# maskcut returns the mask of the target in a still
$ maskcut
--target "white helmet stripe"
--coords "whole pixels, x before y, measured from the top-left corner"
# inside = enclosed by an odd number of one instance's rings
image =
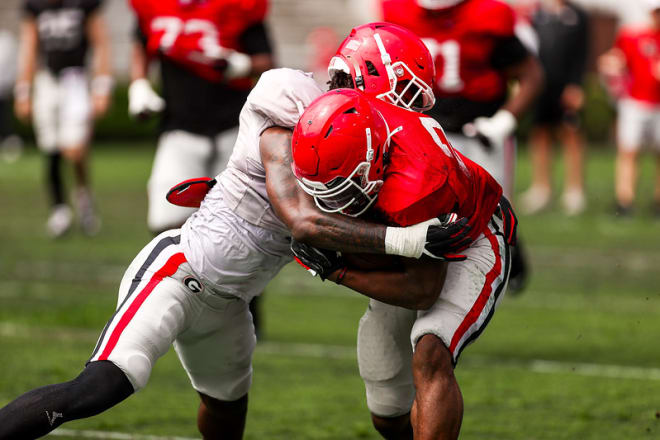
[[[386,50],[379,34],[375,31],[374,36],[375,40],[380,53],[381,53],[381,60],[385,67],[388,77],[390,84],[391,90],[394,90],[397,82],[396,77],[392,68],[391,62],[391,58],[389,54]]]

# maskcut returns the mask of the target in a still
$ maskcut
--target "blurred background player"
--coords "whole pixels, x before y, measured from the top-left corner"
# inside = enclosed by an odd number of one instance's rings
[[[0,72],[0,158],[8,162],[14,162],[19,158],[22,148],[22,143],[19,137],[15,133],[11,118],[11,97],[16,75],[16,54],[17,50],[15,37],[12,33],[4,29],[0,29],[0,66],[3,66]]]
[[[203,176],[215,176],[225,168],[235,142],[238,130],[238,116],[252,86],[254,77],[273,67],[272,47],[264,21],[268,5],[267,0],[242,1],[238,0],[132,0],[131,4],[137,16],[139,27],[132,54],[131,83],[129,90],[129,113],[134,116],[146,116],[151,113],[162,111],[159,141],[148,185],[148,227],[155,234],[181,225],[194,210],[169,204],[165,198],[168,190],[174,185],[186,179]],[[147,78],[149,63],[154,58],[159,59],[162,85],[162,98],[153,90]]]
[[[626,27],[619,32],[613,48],[599,58],[599,67],[614,95],[618,97],[617,150],[615,180],[615,214],[623,216],[631,216],[635,198],[638,170],[638,154],[644,143],[653,147],[658,157],[653,209],[655,215],[660,217],[660,0],[646,0],[650,13],[651,22],[648,26]]]
[[[60,165],[61,155],[72,162],[76,184],[75,197],[78,218],[83,232],[89,235],[97,234],[101,222],[95,213],[91,194],[88,162],[89,144],[92,133],[92,119],[105,113],[109,105],[113,81],[110,72],[109,42],[106,28],[100,13],[101,0],[25,0],[20,33],[19,70],[14,90],[15,112],[18,118],[26,120],[32,115],[38,147],[47,155],[47,184],[51,199],[51,211],[47,224],[48,233],[55,238],[61,236],[71,227],[74,213],[66,200]],[[93,51],[93,73],[91,81],[91,94],[88,85],[88,77],[85,65],[88,45]]]
[[[537,102],[534,122],[530,143],[532,170],[532,182],[530,188],[521,196],[521,207],[529,214],[535,213],[545,208],[550,201],[552,191],[551,176],[551,148],[556,134],[563,148],[566,169],[564,190],[561,200],[566,215],[579,215],[586,207],[583,172],[583,141],[580,132],[580,118],[579,114],[584,102],[584,94],[582,86],[587,57],[588,39],[588,25],[587,14],[580,8],[567,0],[548,0],[540,3],[539,7],[532,16],[532,22],[537,34],[539,43],[539,59],[543,67],[546,80],[545,87]]]
[[[273,67],[273,51],[265,21],[268,5],[268,0],[132,0],[131,4],[138,18],[137,41],[133,44],[131,75],[132,82],[129,88],[129,113],[133,116],[144,117],[152,113],[162,111],[159,140],[148,184],[148,227],[155,234],[182,225],[195,209],[172,205],[164,198],[170,188],[181,181],[202,176],[215,176],[226,167],[238,133],[239,114],[257,75]],[[147,78],[149,63],[154,57],[160,61],[162,98],[153,90]],[[249,306],[259,335],[262,329],[256,296]]]
[[[514,11],[506,4],[497,0],[382,0],[383,19],[413,29],[424,40],[435,60],[436,78],[434,89],[436,104],[428,113],[442,125],[451,144],[459,151],[486,169],[502,186],[505,196],[512,198],[515,167],[515,141],[513,136],[518,120],[533,102],[542,85],[543,73],[537,60],[515,34],[516,18]],[[527,275],[527,266],[519,242],[512,252],[511,291],[519,291],[524,286]],[[509,93],[509,82],[514,80],[518,83],[516,93]]]

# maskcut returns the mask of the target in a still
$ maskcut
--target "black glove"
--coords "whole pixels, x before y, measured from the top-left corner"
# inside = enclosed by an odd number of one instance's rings
[[[440,223],[428,226],[426,241],[423,254],[435,259],[447,261],[464,261],[468,256],[461,254],[456,254],[456,252],[464,249],[473,241],[468,235],[471,228],[466,217],[458,219],[457,215],[452,213],[437,217]]]
[[[319,249],[315,247],[292,239],[291,245],[291,249],[294,255],[294,259],[314,276],[318,275],[324,281],[328,276],[337,270],[346,267],[346,263],[343,258],[341,252],[323,249]]]
[[[499,207],[501,212],[503,224],[503,235],[507,243],[512,246],[516,244],[517,238],[517,229],[518,221],[516,216],[508,200],[503,196],[502,196],[499,203]]]

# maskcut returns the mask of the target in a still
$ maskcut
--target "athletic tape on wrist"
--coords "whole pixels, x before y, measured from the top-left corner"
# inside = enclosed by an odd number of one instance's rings
[[[439,220],[435,218],[425,222],[404,228],[400,227],[387,227],[385,237],[385,254],[398,255],[410,258],[420,258],[423,252],[426,242],[427,229],[430,225],[439,224]]]

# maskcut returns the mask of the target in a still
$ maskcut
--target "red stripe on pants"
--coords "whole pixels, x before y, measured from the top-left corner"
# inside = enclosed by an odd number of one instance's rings
[[[484,286],[473,306],[459,326],[451,341],[449,349],[453,356],[458,344],[468,330],[478,319],[486,305],[492,292],[492,284],[496,278],[500,275],[502,268],[501,256],[499,250],[499,244],[495,235],[489,229],[484,233],[491,245],[495,253],[495,263],[490,271],[487,273]]]
[[[176,253],[170,257],[163,267],[160,268],[152,277],[146,286],[140,292],[123,315],[110,336],[106,345],[98,360],[107,360],[112,351],[116,345],[122,333],[147,298],[153,290],[165,277],[172,276],[178,269],[180,265],[186,261],[185,257],[183,253]]]

